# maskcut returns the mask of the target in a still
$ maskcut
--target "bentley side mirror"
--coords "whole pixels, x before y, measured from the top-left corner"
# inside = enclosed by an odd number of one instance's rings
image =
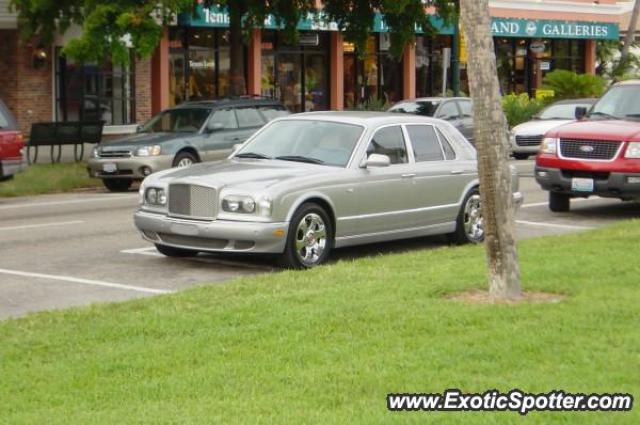
[[[579,106],[575,108],[575,116],[576,120],[580,120],[586,116],[587,112],[587,108],[583,106]]]
[[[214,122],[210,121],[207,125],[207,131],[211,133],[211,132],[215,132],[223,129],[224,127],[224,125],[222,123],[218,122]]]
[[[389,156],[380,154],[372,154],[361,163],[361,168],[378,167],[388,167],[390,164],[390,160]]]

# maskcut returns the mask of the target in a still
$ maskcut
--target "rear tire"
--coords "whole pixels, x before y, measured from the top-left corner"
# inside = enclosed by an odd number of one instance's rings
[[[328,258],[333,244],[333,225],[326,211],[320,205],[313,203],[306,203],[299,207],[292,218],[289,228],[285,250],[280,259],[281,265],[286,268],[301,269],[311,268],[321,264]]]
[[[191,250],[173,247],[159,244],[155,244],[156,249],[165,256],[170,257],[192,257],[197,255],[198,251]]]
[[[483,242],[484,238],[483,220],[482,213],[479,189],[477,187],[470,190],[466,195],[464,199],[456,221],[456,231],[447,235],[450,242],[454,244],[461,244],[472,243],[477,244]]]
[[[111,192],[123,192],[128,191],[132,184],[132,180],[126,179],[103,179],[102,181],[104,186]]]
[[[549,209],[553,212],[568,212],[570,209],[570,196],[566,194],[554,192],[549,192],[549,199],[548,203]]]

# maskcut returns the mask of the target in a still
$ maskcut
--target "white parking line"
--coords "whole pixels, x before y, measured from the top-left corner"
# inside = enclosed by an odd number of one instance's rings
[[[595,227],[572,225],[552,223],[536,222],[521,220],[514,221],[519,224],[523,224],[527,225],[547,227],[555,227],[571,229],[578,230],[585,230],[594,229]]]
[[[70,277],[70,276],[53,275],[38,273],[26,272],[14,270],[0,269],[0,274],[5,274],[25,277],[29,277],[75,283],[88,285],[108,287],[117,289],[121,289],[154,294],[167,294],[175,291],[160,289],[142,287],[129,285],[109,282],[86,279]]]
[[[81,220],[75,220],[77,221],[56,222],[50,223],[46,223],[27,225],[23,225],[4,227],[0,227],[0,231],[29,229],[53,226],[62,226],[66,225],[81,224],[86,222]]]
[[[155,248],[156,247],[144,247],[146,248],[141,248],[124,250],[120,251],[121,253],[132,254],[146,255],[151,256],[164,257],[164,255],[159,253]]]
[[[132,199],[136,198],[138,196],[137,194],[125,195],[127,196],[122,195],[114,196],[105,195],[104,197],[96,198],[90,198],[69,200],[59,201],[37,202],[9,205],[4,205],[0,206],[0,210],[23,208],[34,207],[48,206],[63,205],[80,203],[97,202],[106,202],[115,200]]]

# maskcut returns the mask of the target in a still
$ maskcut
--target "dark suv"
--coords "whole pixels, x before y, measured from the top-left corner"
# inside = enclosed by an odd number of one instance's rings
[[[25,165],[25,161],[23,156],[24,144],[23,139],[13,116],[4,103],[0,100],[0,181],[12,178],[14,174],[21,170]]]
[[[242,143],[258,129],[273,118],[290,114],[280,102],[268,99],[252,97],[242,97],[209,101],[188,102],[167,110],[163,111],[138,128],[137,134],[112,142],[102,143],[95,148],[87,166],[90,176],[102,179],[105,187],[111,191],[126,191],[135,180],[142,180],[151,173],[172,167],[184,167],[199,162],[226,158],[232,151],[234,145]]]

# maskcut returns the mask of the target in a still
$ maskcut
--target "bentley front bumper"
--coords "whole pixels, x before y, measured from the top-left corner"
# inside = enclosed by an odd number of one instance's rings
[[[224,220],[204,221],[186,220],[174,218],[161,214],[139,211],[134,214],[134,222],[144,239],[154,243],[185,249],[210,252],[282,253],[285,248],[289,223],[285,222],[277,223],[239,222]]]

